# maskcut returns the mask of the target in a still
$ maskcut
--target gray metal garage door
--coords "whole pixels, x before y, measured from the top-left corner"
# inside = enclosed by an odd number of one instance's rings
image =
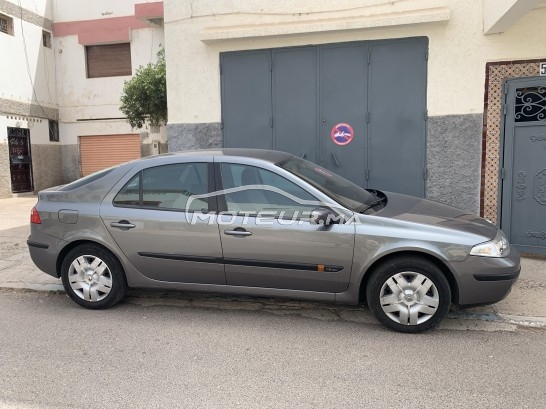
[[[255,51],[221,53],[223,142],[225,147],[271,148],[289,152],[317,163],[364,187],[371,187],[424,197],[426,130],[426,63],[428,44],[427,38],[349,43]]]

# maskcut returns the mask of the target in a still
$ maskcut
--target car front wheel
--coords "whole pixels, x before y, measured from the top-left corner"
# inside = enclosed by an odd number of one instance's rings
[[[83,244],[69,251],[62,263],[61,272],[62,283],[67,293],[73,301],[86,308],[93,309],[102,309],[111,307],[123,299],[126,293],[127,285],[123,269],[118,259],[106,249],[93,244]]]
[[[366,293],[369,307],[376,319],[387,327],[398,332],[415,333],[426,331],[435,327],[445,316],[449,309],[451,301],[451,293],[449,283],[441,270],[434,264],[424,259],[416,257],[404,257],[388,261],[378,266],[372,274],[367,286]]]

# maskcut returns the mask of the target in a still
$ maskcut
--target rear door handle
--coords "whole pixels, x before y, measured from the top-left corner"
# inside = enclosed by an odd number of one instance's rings
[[[128,221],[126,220],[122,220],[118,222],[112,222],[111,221],[110,226],[116,228],[128,229],[135,228],[136,226]]]
[[[243,229],[235,229],[233,230],[224,230],[224,234],[226,235],[235,236],[248,236],[252,235],[252,233]]]

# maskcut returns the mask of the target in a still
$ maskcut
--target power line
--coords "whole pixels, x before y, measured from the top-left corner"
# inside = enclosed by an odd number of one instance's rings
[[[20,0],[18,0],[20,11],[20,20],[21,34],[23,41],[24,51],[28,77],[32,87],[33,93],[36,103],[40,108],[44,116],[48,121],[48,127],[50,132],[54,131],[52,128],[50,121],[51,121],[45,110],[38,100],[37,94],[32,76],[28,55],[26,40],[24,32],[23,21],[23,9]],[[48,86],[48,92],[49,90],[49,83]]]

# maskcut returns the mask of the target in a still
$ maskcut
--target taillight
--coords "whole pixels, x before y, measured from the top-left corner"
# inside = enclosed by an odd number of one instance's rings
[[[34,206],[31,211],[31,215],[30,220],[31,224],[41,224],[41,220],[38,212]]]

